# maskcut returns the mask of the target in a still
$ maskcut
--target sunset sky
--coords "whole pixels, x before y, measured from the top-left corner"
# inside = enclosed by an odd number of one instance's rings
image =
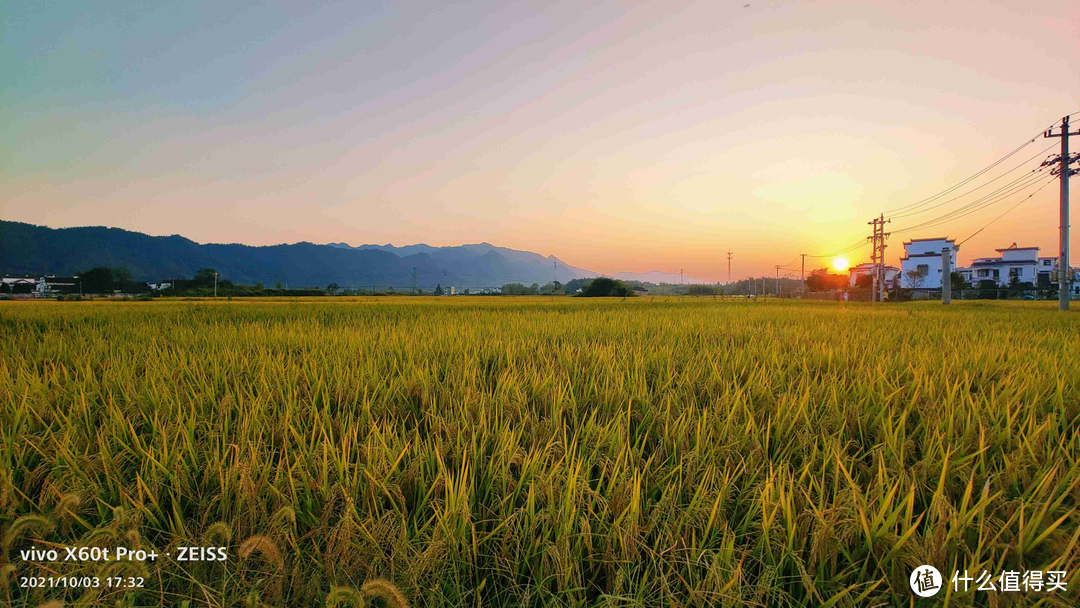
[[[54,227],[108,225],[159,235],[180,234],[200,242],[238,242],[256,245],[298,241],[451,245],[482,242],[556,255],[570,264],[600,272],[664,270],[715,280],[726,280],[726,250],[735,250],[734,275],[765,274],[802,253],[829,253],[868,235],[871,216],[927,197],[977,172],[1080,106],[1080,7],[1075,0],[886,2],[548,2],[392,3],[212,2],[14,2],[0,9],[0,217]],[[1058,188],[1054,183],[963,246],[961,264],[1015,242],[1057,254]],[[895,261],[905,237],[967,237],[1022,197],[1016,196],[947,225],[891,238],[889,255]],[[1040,139],[984,177],[992,177],[1060,140]],[[893,220],[892,231],[930,219],[974,199],[970,197],[917,216]],[[848,256],[852,263],[864,261],[868,248]]]

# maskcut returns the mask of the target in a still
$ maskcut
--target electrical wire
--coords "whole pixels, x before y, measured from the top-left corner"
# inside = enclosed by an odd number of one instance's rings
[[[857,250],[869,244],[869,241],[864,238],[849,245],[840,250],[828,254],[812,255],[808,254],[807,257],[812,258],[821,258],[832,257]]]
[[[1013,195],[1039,183],[1045,176],[1040,171],[1026,177],[1026,181],[1012,187],[1005,192],[996,191],[966,205],[936,218],[897,230],[892,231],[891,234],[900,234],[935,227],[953,220],[961,218],[991,206]]]
[[[969,236],[958,243],[957,244],[958,247],[972,238],[981,232],[986,228],[1000,219],[1010,212],[1018,207],[1031,198],[1048,185],[1056,180],[1054,177],[1045,182],[1039,188],[998,216],[989,222],[974,233]]]
[[[1045,129],[1041,130],[1034,136],[1007,154],[971,176],[960,182],[936,194],[911,204],[905,205],[885,211],[885,213],[907,212],[930,203],[950,193],[977,178],[1014,155],[1024,148],[1031,144],[1047,131],[1051,129],[1061,122],[1061,118]]]
[[[899,219],[926,212],[938,208],[983,188],[990,184],[1020,168],[1058,145],[1054,143],[1011,169],[984,183],[963,193],[935,205],[922,209],[910,211],[891,216],[891,219]],[[1022,177],[1009,183],[1014,183]]]

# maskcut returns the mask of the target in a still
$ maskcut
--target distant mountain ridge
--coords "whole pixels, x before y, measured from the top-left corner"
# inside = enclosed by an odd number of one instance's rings
[[[364,245],[354,248],[343,243],[319,244],[304,242],[266,246],[251,246],[239,244],[200,244],[179,235],[157,237],[123,229],[100,227],[54,228],[0,220],[0,273],[69,276],[96,266],[127,266],[136,280],[154,281],[193,276],[200,268],[215,268],[224,279],[251,284],[260,282],[271,287],[278,282],[295,287],[325,286],[334,282],[342,287],[411,289],[415,272],[417,286],[428,291],[436,285],[467,287],[493,287],[512,282],[545,284],[555,278],[561,282],[598,275],[593,272],[567,265],[556,258],[482,243],[455,247]]]
[[[424,244],[417,244],[398,247],[390,245],[365,244],[353,247],[345,243],[328,243],[333,247],[363,251],[375,250],[389,252],[401,257],[420,254],[425,254],[447,264],[467,263],[477,257],[488,256],[493,253],[509,260],[513,263],[527,265],[536,273],[542,275],[547,268],[547,278],[541,284],[554,279],[564,283],[576,278],[588,278],[600,276],[595,272],[571,266],[553,255],[545,256],[531,252],[496,246],[486,242],[476,244],[437,247]]]

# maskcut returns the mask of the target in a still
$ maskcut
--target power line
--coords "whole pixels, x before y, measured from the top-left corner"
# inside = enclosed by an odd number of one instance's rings
[[[1024,148],[1036,141],[1044,133],[1058,124],[1061,120],[1056,121],[1046,129],[1044,129],[1021,145],[981,170],[962,181],[938,193],[914,203],[887,210],[883,213],[891,213],[911,210],[922,206],[950,193],[977,178],[1014,155]]]
[[[1042,179],[1041,172],[1037,172],[1034,176],[1028,175],[1025,181],[1012,187],[1007,192],[1001,192],[1002,189],[997,190],[957,209],[930,220],[894,231],[894,233],[905,233],[935,227],[954,220],[961,218],[989,207],[1013,195],[1039,183]]]
[[[1042,186],[1014,205],[1000,215],[996,217],[985,225],[969,236],[958,243],[957,246],[958,247],[978,234],[986,228],[1034,196],[1040,191],[1055,180],[1052,178],[1044,182]]]
[[[978,186],[945,201],[924,209],[910,211],[891,216],[894,219],[899,219],[926,212],[938,208],[978,190],[1009,174],[1025,165],[1056,146],[1058,144],[1053,144],[1009,170],[986,182]],[[1009,183],[1014,183],[1022,178]]]

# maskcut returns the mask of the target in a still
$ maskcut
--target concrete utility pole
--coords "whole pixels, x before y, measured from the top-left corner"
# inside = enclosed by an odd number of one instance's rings
[[[731,282],[731,268],[732,252],[729,248],[729,251],[727,252],[728,270],[728,284],[732,283]]]
[[[1069,264],[1069,157],[1069,135],[1080,135],[1080,131],[1069,133],[1069,115],[1062,118],[1061,133],[1053,134],[1051,129],[1044,133],[1045,138],[1061,137],[1060,168],[1059,253],[1059,274],[1058,278],[1059,288],[1059,302],[1058,307],[1060,311],[1068,311],[1071,292],[1072,274]]]
[[[800,274],[801,286],[802,291],[805,293],[805,258],[807,254],[803,253],[804,254],[800,254],[801,258],[801,270]]]
[[[776,270],[775,282],[776,288],[776,294],[778,295],[780,294],[779,273],[780,266],[776,264],[775,268]]]
[[[219,276],[217,272],[215,272],[214,275],[214,297],[216,298],[218,294],[218,284],[217,286],[218,280],[218,276]]]
[[[417,276],[416,267],[413,267],[412,272],[412,292],[414,296],[417,292]]]
[[[951,304],[952,299],[951,280],[951,265],[952,247],[944,247],[942,251],[942,303],[946,305]]]
[[[884,219],[883,214],[867,223],[873,226],[873,235],[867,239],[872,241],[873,252],[871,257],[873,265],[872,280],[872,294],[871,301],[878,302],[884,302],[885,271],[884,262],[885,238],[890,235],[884,232],[884,224],[892,221]]]

